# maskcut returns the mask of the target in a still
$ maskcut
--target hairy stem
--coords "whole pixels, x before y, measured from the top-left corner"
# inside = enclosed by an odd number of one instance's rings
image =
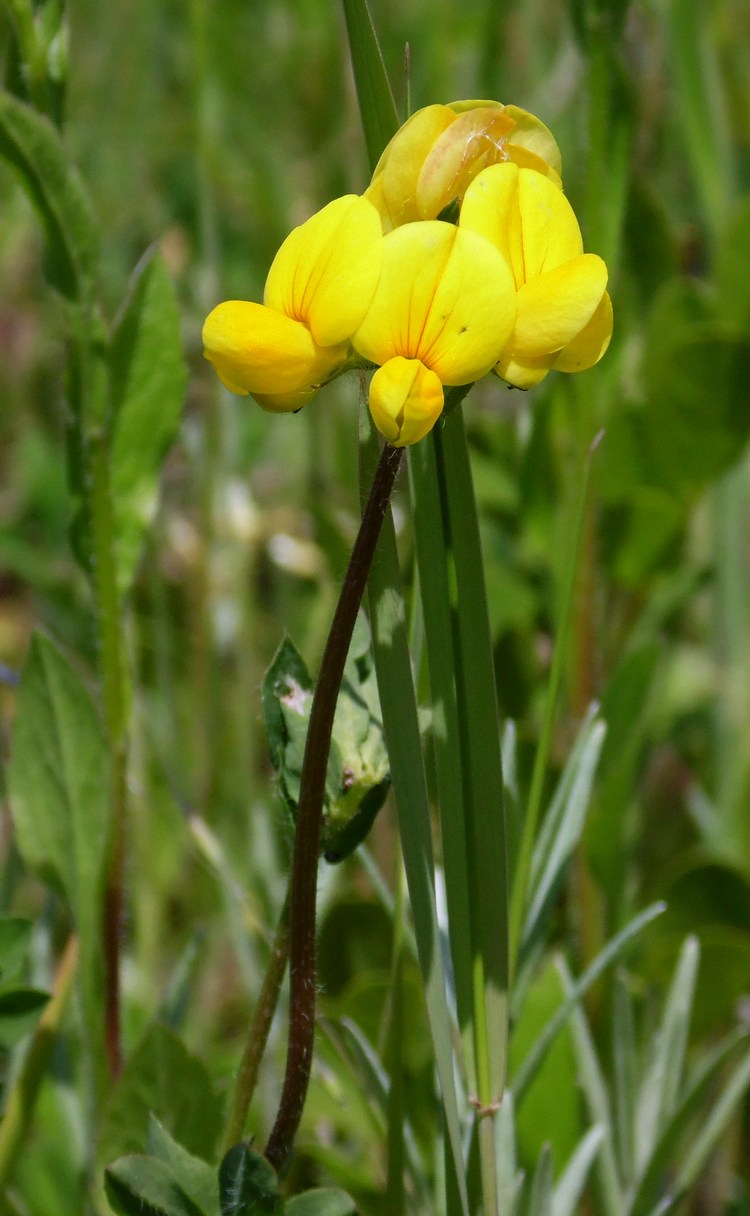
[[[346,573],[328,637],[313,698],[303,763],[290,888],[290,1000],[289,1033],[285,1077],[279,1109],[264,1155],[278,1171],[288,1159],[300,1121],[310,1077],[314,1037],[315,1003],[315,923],[318,861],[320,849],[325,778],[335,710],[351,638],[403,449],[385,444]]]

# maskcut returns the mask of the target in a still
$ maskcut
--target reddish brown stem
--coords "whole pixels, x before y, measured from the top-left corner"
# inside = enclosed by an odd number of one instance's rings
[[[289,1031],[285,1077],[278,1113],[264,1154],[276,1169],[281,1171],[289,1157],[302,1114],[310,1076],[314,1041],[316,975],[315,971],[316,893],[326,771],[336,705],[352,634],[403,449],[384,446],[344,580],[324,652],[314,694],[303,762],[290,887],[290,998]]]

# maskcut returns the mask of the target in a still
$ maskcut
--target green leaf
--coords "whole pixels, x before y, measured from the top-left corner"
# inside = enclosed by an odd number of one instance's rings
[[[158,1159],[147,1156],[125,1156],[105,1169],[105,1190],[107,1198],[114,1211],[121,1216],[208,1216],[184,1192],[175,1179],[168,1165]]]
[[[216,1170],[204,1160],[191,1154],[172,1138],[160,1121],[152,1115],[149,1121],[147,1148],[150,1155],[157,1158],[168,1166],[175,1180],[187,1196],[207,1216],[220,1216],[218,1180]]]
[[[625,1202],[618,1174],[614,1143],[614,1130],[607,1085],[598,1060],[589,1026],[582,1008],[577,1003],[571,1014],[573,1039],[577,1060],[579,1082],[592,1122],[601,1128],[602,1139],[597,1160],[596,1174],[600,1191],[602,1216],[625,1216]],[[566,965],[561,959],[557,961],[567,1000],[574,999],[575,987]]]
[[[399,126],[398,115],[372,20],[365,0],[344,0],[344,11],[357,95],[371,170],[374,169],[383,150]]]
[[[92,894],[99,891],[106,843],[107,807],[107,757],[100,723],[87,690],[60,651],[44,635],[35,634],[22,676],[8,774],[10,800],[19,850],[27,864],[68,899],[81,929],[90,927]]]
[[[719,313],[725,320],[750,330],[750,277],[747,273],[747,268],[750,263],[750,196],[746,196],[740,203],[722,240],[718,251],[716,271]]]
[[[243,1143],[231,1148],[221,1162],[219,1173],[220,1201],[221,1216],[272,1216],[282,1211],[282,1202],[276,1175],[271,1165],[264,1157]]]
[[[33,929],[33,923],[23,918],[8,917],[0,919],[0,978],[6,983],[10,978],[18,976],[24,967],[28,957]]]
[[[532,1179],[528,1207],[529,1216],[552,1216],[552,1184],[553,1176],[552,1155],[549,1146],[545,1146],[540,1153]]]
[[[147,1145],[150,1115],[154,1115],[187,1152],[209,1159],[222,1126],[223,1108],[210,1077],[202,1063],[188,1051],[174,1033],[162,1025],[154,1024],[148,1030],[128,1061],[105,1108],[101,1124],[98,1160],[103,1164],[124,1153],[142,1153]]]
[[[680,1084],[700,953],[697,938],[689,937],[684,943],[671,986],[658,1034],[654,1037],[650,1065],[645,1077],[636,1107],[635,1148],[636,1169],[641,1172],[650,1156],[660,1131],[674,1110]]]
[[[620,955],[626,946],[643,928],[664,911],[664,904],[653,904],[636,917],[615,936],[596,957],[593,962],[575,983],[571,980],[565,1001],[551,1018],[535,1042],[513,1080],[512,1086],[517,1107],[521,1101],[556,1035],[574,1012],[583,995],[608,966]]]
[[[351,647],[338,700],[327,767],[322,842],[322,853],[329,862],[340,861],[357,847],[368,833],[390,787],[390,775],[382,728],[376,683],[365,621],[361,619]],[[290,640],[284,639],[263,681],[263,708],[272,763],[278,774],[280,793],[292,816],[296,817],[306,740],[313,695],[313,683],[302,658]]]
[[[705,1119],[706,1100],[717,1091],[717,1079],[728,1076],[727,1063],[741,1045],[745,1048],[741,1058],[734,1066],[735,1070],[744,1068],[750,1056],[747,1047],[747,1030],[740,1027],[705,1055],[696,1067],[676,1109],[666,1125],[661,1129],[646,1166],[635,1187],[629,1211],[631,1216],[644,1216],[652,1210],[663,1187],[664,1178],[674,1174],[674,1163],[681,1153],[686,1162],[690,1160],[694,1149],[689,1136],[690,1129],[695,1127],[696,1114],[700,1114],[704,1126]]]
[[[716,1148],[730,1120],[750,1087],[750,1053],[747,1053],[737,1066],[702,1124],[700,1132],[691,1145],[690,1151],[686,1156],[670,1190],[669,1205],[656,1205],[659,1212],[669,1211],[676,1207],[694,1186]]]
[[[284,1216],[356,1216],[357,1210],[353,1200],[344,1192],[336,1188],[322,1188],[303,1193],[289,1201],[284,1207]]]
[[[551,1216],[575,1216],[589,1172],[602,1140],[602,1130],[598,1127],[593,1127],[584,1136],[569,1161],[554,1190],[552,1201]]]
[[[49,994],[33,988],[20,987],[0,990],[0,1046],[7,1049],[12,1046],[27,1034],[37,1022],[43,1008],[49,1000]]]
[[[152,251],[135,270],[123,311],[114,331],[110,353],[111,477],[119,587],[124,593],[131,583],[145,534],[156,511],[159,470],[165,454],[177,434],[184,397],[187,373],[181,350],[179,310],[174,288],[162,258]]]
[[[102,968],[101,947],[102,902],[108,826],[109,761],[100,721],[86,687],[61,653],[43,634],[34,635],[22,676],[8,772],[9,797],[19,851],[27,864],[67,898],[79,934],[81,949],[79,979],[89,1048],[94,1068],[103,1068]]]
[[[66,296],[80,303],[91,296],[97,266],[98,246],[95,223],[89,201],[78,175],[71,166],[59,134],[51,122],[33,108],[7,93],[0,93],[0,153],[21,175],[25,189],[40,216],[47,236],[49,255],[48,271],[53,284]]]
[[[522,941],[522,954],[527,953],[539,935],[563,876],[564,870],[582,832],[597,763],[604,739],[606,727],[598,718],[595,706],[587,715],[559,782],[546,816],[534,850],[529,883],[529,904]]]
[[[368,580],[368,598],[375,660],[385,734],[399,816],[399,827],[419,960],[424,986],[447,1134],[460,1192],[461,1211],[468,1214],[468,1207],[455,1080],[451,1019],[448,1007],[446,981],[442,961],[434,883],[434,860],[431,838],[431,819],[417,708],[406,629],[404,601],[393,520],[389,510],[385,517],[376,554]],[[378,457],[378,445],[366,410],[361,406],[361,488],[366,494]]]

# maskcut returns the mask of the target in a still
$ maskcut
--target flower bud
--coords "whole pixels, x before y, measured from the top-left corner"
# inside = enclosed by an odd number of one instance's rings
[[[461,200],[471,181],[486,166],[508,160],[543,173],[559,184],[561,167],[559,150],[549,131],[536,117],[517,107],[484,100],[427,106],[418,111],[400,128],[383,153],[366,196],[379,209],[385,232],[408,222],[437,218],[452,201]]]
[[[397,447],[407,446],[420,440],[431,430],[443,409],[443,389],[439,377],[418,360],[397,356],[390,359],[374,373],[370,386],[369,407],[376,426],[390,444]]]

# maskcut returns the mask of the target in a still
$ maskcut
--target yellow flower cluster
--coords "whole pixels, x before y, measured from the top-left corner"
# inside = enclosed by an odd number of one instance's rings
[[[265,285],[264,304],[233,300],[218,305],[206,320],[203,333],[205,352],[223,383],[234,392],[253,395],[264,408],[276,411],[298,410],[323,385],[345,370],[368,362],[376,366],[368,400],[375,424],[388,441],[398,447],[416,442],[433,427],[443,408],[443,387],[470,384],[492,371],[520,389],[534,386],[553,368],[571,373],[595,365],[608,346],[613,325],[606,266],[599,256],[584,253],[579,225],[562,189],[560,153],[551,134],[536,117],[518,108],[484,100],[428,106],[414,114],[388,144],[364,196],[348,195],[333,201],[290,234],[276,254]]]

